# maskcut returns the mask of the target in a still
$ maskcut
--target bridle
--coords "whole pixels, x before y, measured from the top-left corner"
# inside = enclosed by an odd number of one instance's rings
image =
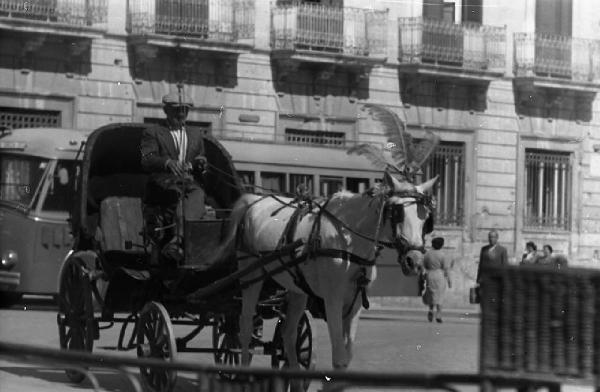
[[[374,237],[369,236],[361,233],[352,228],[349,224],[343,221],[325,208],[326,204],[322,207],[320,212],[353,234],[374,243],[375,257],[377,257],[382,247],[393,249],[402,254],[417,248],[411,247],[405,237],[397,234],[397,227],[404,219],[404,207],[415,204],[419,204],[423,205],[429,209],[429,215],[426,221],[433,218],[432,214],[435,204],[432,196],[413,190],[407,191],[395,192],[390,194],[382,193],[380,197],[380,208],[378,214],[378,220],[376,230]],[[390,223],[392,232],[392,241],[385,241],[380,239],[381,231],[387,219]],[[393,196],[401,198],[414,199],[400,204],[389,204],[389,201]],[[419,247],[418,250],[423,250]]]
[[[395,247],[399,252],[406,252],[413,249],[423,250],[423,247],[419,248],[410,247],[407,240],[402,234],[397,232],[397,228],[399,223],[403,222],[405,217],[404,208],[410,205],[419,204],[425,207],[429,210],[423,230],[423,236],[430,233],[433,228],[433,210],[435,209],[435,205],[433,197],[427,194],[421,193],[415,190],[416,191],[405,191],[394,193],[393,196],[405,199],[414,199],[403,203],[393,204],[386,203],[384,209],[388,209],[383,216],[390,221],[392,232],[393,241],[397,244]]]

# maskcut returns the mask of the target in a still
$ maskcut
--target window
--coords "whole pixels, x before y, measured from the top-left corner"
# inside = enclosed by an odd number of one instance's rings
[[[24,109],[5,107],[0,107],[0,127],[8,127],[9,129],[43,127],[61,127],[61,111]]]
[[[0,201],[15,203],[21,207],[29,207],[32,202],[43,175],[48,165],[48,161],[37,158],[6,155],[0,156]]]
[[[345,147],[345,134],[342,132],[316,131],[299,130],[291,129],[285,129],[285,141],[292,144],[313,145],[318,145],[332,147]]]
[[[42,208],[45,211],[61,211],[66,212],[70,210],[74,201],[74,196],[76,192],[75,184],[81,169],[80,163],[76,161],[66,160],[60,160],[56,165],[54,173],[49,179],[50,183]]]
[[[335,193],[343,189],[343,179],[340,177],[334,177],[320,176],[320,196],[326,197],[330,197]]]
[[[261,172],[262,192],[269,193],[283,193],[285,189],[285,174],[281,173],[265,172]]]
[[[314,182],[313,175],[301,174],[290,174],[290,181],[289,185],[288,192],[292,194],[295,194],[298,186],[303,185],[306,189],[310,190],[311,195],[314,189]]]
[[[435,214],[435,221],[437,225],[446,226],[461,226],[463,222],[463,213],[464,209],[463,205],[465,184],[464,179],[464,144],[460,143],[445,142],[441,142],[438,146],[429,160],[422,169],[423,173],[422,178],[417,179],[419,183],[439,175],[439,179],[434,190],[434,194],[437,204]]]
[[[524,222],[525,227],[532,228],[544,228],[569,230],[571,194],[571,179],[572,171],[570,154],[566,153],[532,149],[525,149],[525,176],[526,204]]]
[[[366,191],[368,189],[369,185],[369,179],[363,178],[347,178],[346,181],[346,189],[347,189],[352,192],[357,193],[362,193]]]
[[[246,192],[254,193],[255,191],[255,176],[254,172],[250,171],[237,171],[238,175],[242,183],[242,189]]]

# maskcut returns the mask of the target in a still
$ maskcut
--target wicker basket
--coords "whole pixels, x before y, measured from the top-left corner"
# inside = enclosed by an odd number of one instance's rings
[[[540,378],[548,376],[594,382],[594,377],[600,373],[600,334],[594,334],[600,323],[600,291],[600,271],[579,269],[554,270],[533,266],[521,267],[512,266],[500,268],[488,268],[483,271],[481,290],[481,338],[480,370],[483,375],[508,374]]]

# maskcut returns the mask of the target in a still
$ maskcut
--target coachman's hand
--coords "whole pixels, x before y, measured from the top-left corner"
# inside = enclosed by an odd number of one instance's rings
[[[177,176],[183,176],[184,172],[182,165],[178,162],[178,161],[170,159],[166,161],[166,165],[167,169],[173,174]]]
[[[205,156],[199,155],[198,156],[194,158],[194,165],[197,170],[201,172],[204,172],[206,169],[207,160]]]

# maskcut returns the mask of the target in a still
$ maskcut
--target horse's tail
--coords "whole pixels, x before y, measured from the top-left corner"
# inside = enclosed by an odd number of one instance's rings
[[[235,244],[238,228],[241,222],[249,208],[254,203],[256,195],[250,194],[244,194],[236,201],[229,216],[229,220],[225,236],[216,248],[211,254],[210,259],[206,261],[206,264],[210,266],[222,259],[227,255],[227,252],[231,251]]]

